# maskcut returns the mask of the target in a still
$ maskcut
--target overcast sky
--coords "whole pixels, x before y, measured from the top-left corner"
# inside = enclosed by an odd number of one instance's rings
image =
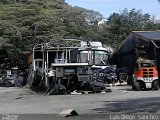
[[[125,9],[126,8],[131,9],[136,8],[136,10],[142,9],[143,14],[144,13],[148,13],[153,16],[155,16],[159,18],[160,18],[160,3],[159,5],[158,0],[64,0],[68,3],[73,6],[77,6],[85,8],[96,11],[100,12],[105,18],[107,18],[114,12],[119,12]]]

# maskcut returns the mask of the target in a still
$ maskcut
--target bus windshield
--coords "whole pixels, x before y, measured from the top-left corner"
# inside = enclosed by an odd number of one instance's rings
[[[108,57],[108,53],[105,51],[100,51],[96,50],[98,51],[81,51],[80,54],[80,62],[83,63],[91,62],[92,63],[95,65],[106,65],[107,63]]]
[[[106,65],[107,64],[108,56],[107,52],[103,51],[95,51],[94,58],[95,56],[95,60],[94,64],[97,65]]]

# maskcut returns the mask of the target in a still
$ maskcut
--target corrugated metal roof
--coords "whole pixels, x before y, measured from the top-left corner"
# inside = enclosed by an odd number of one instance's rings
[[[140,38],[144,38],[150,40],[160,40],[160,31],[133,31],[134,35],[135,33],[136,35],[142,37]]]

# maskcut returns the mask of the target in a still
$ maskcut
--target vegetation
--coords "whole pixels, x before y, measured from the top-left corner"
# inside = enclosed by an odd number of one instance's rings
[[[135,9],[129,11],[126,9],[120,13],[113,13],[104,24],[99,25],[99,21],[103,19],[102,15],[97,12],[77,7],[72,7],[70,6],[62,0],[0,0],[0,44],[1,48],[0,57],[0,69],[14,66],[16,65],[23,68],[27,67],[27,58],[28,52],[30,52],[35,43],[40,42],[44,42],[52,40],[54,41],[57,38],[74,38],[86,40],[93,40],[100,41],[116,49],[121,43],[128,35],[131,31],[136,30],[156,30],[160,29],[160,23],[153,18],[148,14],[142,14],[141,10],[136,11]]]
[[[5,57],[7,57],[4,62],[4,56],[1,55],[0,60],[1,64],[7,61],[9,67],[16,65],[21,66],[26,64],[27,56],[27,52],[30,52],[35,43],[40,42],[44,42],[58,38],[74,38],[92,40],[95,38],[98,39],[98,35],[99,27],[95,24],[97,19],[92,20],[91,22],[90,18],[96,13],[96,15],[101,16],[98,12],[91,11],[77,7],[72,7],[65,3],[64,0],[0,0],[0,42],[1,48],[5,49],[7,54]],[[93,25],[89,25],[89,23],[93,23]],[[7,67],[5,63],[5,68]]]
[[[142,14],[142,10],[137,10],[133,9],[129,11],[130,10],[125,9],[120,13],[113,13],[108,19],[107,23],[106,30],[105,29],[107,35],[105,36],[110,40],[111,40],[110,42],[113,46],[115,48],[119,47],[119,46],[125,39],[129,34],[130,32],[135,31],[139,31],[156,30],[160,30],[160,20],[156,20],[153,16],[152,18],[149,14]]]

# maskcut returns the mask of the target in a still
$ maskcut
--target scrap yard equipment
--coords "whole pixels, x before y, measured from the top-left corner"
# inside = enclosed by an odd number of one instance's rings
[[[44,43],[40,44],[36,44],[33,49],[32,59],[32,63],[29,77],[28,78],[28,85],[33,86],[31,87],[39,86],[44,87],[46,91],[45,93],[48,94],[66,94],[76,90],[96,91],[99,90],[104,89],[104,81],[102,80],[93,79],[93,71],[99,69],[103,69],[107,67],[108,65],[108,58],[111,52],[109,48],[104,48],[100,42],[90,42],[78,40],[70,39],[67,39],[63,40],[55,40],[52,42]]]
[[[147,54],[145,48],[141,47],[143,48],[140,48],[136,49],[136,52],[138,56],[137,62],[137,66],[135,67],[135,71],[133,75],[133,80],[132,89],[134,90],[138,90],[138,91],[144,88],[151,88],[155,90],[158,90],[159,88],[158,72],[155,63],[156,65],[155,61],[151,60],[149,60],[146,58]]]
[[[142,88],[148,88],[159,89],[160,83],[160,31],[134,31],[129,34],[129,35],[125,40],[121,46],[110,58],[110,64],[114,64],[117,65],[117,69],[124,68],[125,68],[129,75],[130,82],[132,85],[133,89],[139,90]]]

